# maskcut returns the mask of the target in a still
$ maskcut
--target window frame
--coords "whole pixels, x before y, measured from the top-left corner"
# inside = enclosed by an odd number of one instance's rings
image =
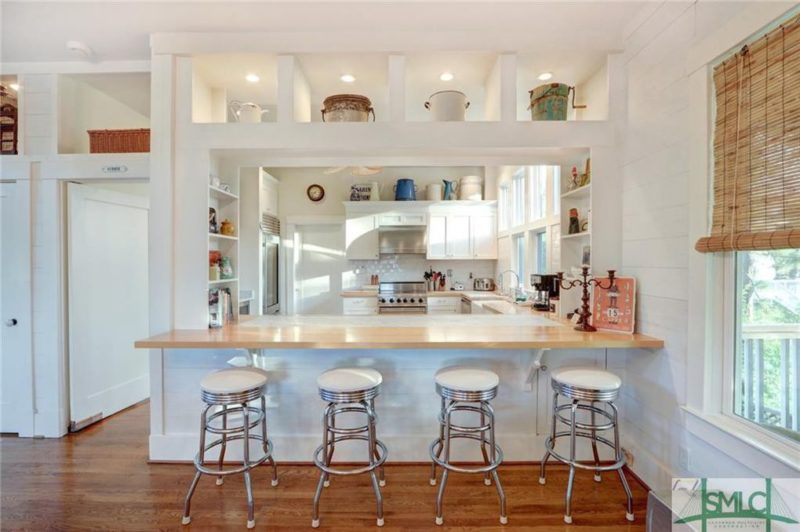
[[[693,243],[708,234],[713,197],[713,123],[714,117],[713,66],[769,27],[797,13],[796,6],[786,10],[785,6],[762,4],[745,10],[725,25],[726,39],[720,39],[713,35],[698,42],[688,52],[687,71],[690,98],[688,152],[689,173],[698,178],[689,180],[689,225],[687,245],[691,248],[688,260],[686,397],[682,409],[686,415],[685,424],[687,431],[704,442],[731,456],[754,471],[771,476],[800,474],[800,448],[794,443],[737,415],[725,413],[733,411],[733,402],[728,400],[732,394],[733,372],[731,353],[734,342],[735,293],[732,289],[735,282],[735,259],[732,253],[701,254],[694,251]]]

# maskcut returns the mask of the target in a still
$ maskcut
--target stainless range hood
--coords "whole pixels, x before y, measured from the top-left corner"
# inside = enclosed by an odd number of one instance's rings
[[[383,226],[379,228],[379,250],[380,254],[427,254],[426,236],[427,228],[423,225],[417,226]]]

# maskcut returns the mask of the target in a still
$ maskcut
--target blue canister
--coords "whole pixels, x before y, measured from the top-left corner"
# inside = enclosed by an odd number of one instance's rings
[[[398,179],[394,188],[395,190],[395,201],[416,201],[416,187],[413,179],[402,178],[404,179]]]

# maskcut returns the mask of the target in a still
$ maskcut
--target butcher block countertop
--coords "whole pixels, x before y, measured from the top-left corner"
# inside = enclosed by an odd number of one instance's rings
[[[516,314],[440,315],[310,316],[273,316],[246,318],[220,329],[175,330],[135,342],[136,348],[244,348],[265,349],[274,348],[323,349],[504,349],[545,348],[562,349],[637,348],[658,349],[664,346],[663,340],[643,335],[605,332],[585,333],[574,330],[571,324],[531,313]]]

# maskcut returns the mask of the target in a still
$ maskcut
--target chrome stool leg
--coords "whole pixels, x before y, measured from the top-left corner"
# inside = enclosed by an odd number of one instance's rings
[[[570,416],[570,444],[569,473],[565,501],[566,510],[565,511],[564,521],[568,524],[572,523],[571,508],[571,501],[572,497],[575,473],[576,451],[576,415],[578,404],[578,400],[573,400],[570,409],[571,413]]]
[[[248,512],[247,529],[255,528],[254,507],[254,503],[252,491],[250,471],[250,460],[249,445],[250,441],[249,434],[249,413],[246,402],[242,404],[243,412],[243,465],[245,469],[243,473],[247,500]]]
[[[443,449],[444,435],[444,424],[441,420],[443,419],[446,408],[446,400],[442,396],[441,401],[439,420],[439,438],[437,441],[437,449],[435,453],[436,458],[440,457]],[[435,486],[437,481],[436,474],[436,461],[432,460],[431,468],[430,485]]]
[[[496,444],[495,433],[495,419],[494,412],[491,405],[485,401],[481,403],[486,409],[490,417],[490,430],[489,441],[491,448],[491,464],[499,464],[497,453],[498,448]],[[497,471],[497,465],[491,471],[491,475],[494,480],[500,503],[500,520],[501,524],[507,524],[506,498],[505,493],[499,478]]]
[[[191,507],[191,499],[199,482],[202,473],[198,470],[195,474],[185,499],[184,510],[182,521],[182,525],[188,525],[191,521],[190,511]],[[204,463],[205,452],[206,416],[210,406],[206,406],[201,414],[200,425],[200,443],[198,456],[201,464]]]
[[[558,408],[558,394],[556,391],[553,395],[553,401],[552,412],[553,412],[551,424],[551,432],[549,441],[554,443],[556,439],[557,416]],[[540,469],[539,484],[543,485],[546,484],[545,469],[548,460],[551,455],[551,453],[546,441],[545,443],[546,449],[545,453],[540,465]]]
[[[223,470],[223,466],[227,443],[227,434],[223,432],[221,436],[221,441],[219,457],[218,462],[218,468],[221,472]],[[223,405],[222,426],[223,431],[227,430],[227,405]],[[219,475],[216,480],[216,485],[222,485],[224,482],[224,475]]]
[[[374,405],[374,400],[371,399],[367,401],[366,407],[368,407],[370,414],[370,418],[374,437],[371,443],[371,448],[375,461],[380,460],[380,454],[377,447],[376,440],[377,442],[376,433],[377,413],[375,412]],[[377,464],[377,469],[379,476],[379,484],[381,488],[386,486],[384,466],[381,464]]]
[[[489,465],[491,463],[486,449],[487,442],[486,435],[485,431],[481,431],[480,435],[481,439],[480,443],[481,445],[481,451],[485,465]],[[488,405],[482,401],[481,405],[480,422],[481,427],[486,425],[486,414],[483,409]],[[491,474],[488,470],[484,475],[484,482],[487,486],[491,485]]]
[[[455,405],[455,401],[451,401],[444,412],[444,424],[442,446],[444,453],[443,463],[449,464],[450,456],[450,450],[451,414],[452,410]],[[441,480],[437,495],[436,504],[436,517],[435,522],[438,526],[443,524],[443,499],[448,477],[449,471],[448,467],[443,467],[443,471]]]
[[[332,454],[332,449],[333,443],[329,439],[332,435],[329,429],[329,424],[331,416],[331,412],[335,405],[334,403],[328,403],[323,414],[323,462],[326,467],[330,467]],[[321,470],[317,487],[313,501],[312,518],[312,527],[315,528],[319,527],[319,504],[324,486],[330,485],[328,479],[329,475],[325,470]],[[330,453],[326,450],[331,446]],[[335,440],[335,436],[331,439]]]
[[[598,450],[597,445],[597,436],[595,427],[596,423],[595,401],[591,401],[591,424],[593,428],[591,430],[591,443],[592,449],[595,465],[599,468],[600,466],[600,462]],[[593,477],[595,482],[601,482],[602,478],[599,469],[596,469]]]
[[[623,467],[619,467],[617,470],[619,476],[624,490],[626,494],[626,519],[629,521],[634,521],[633,506],[633,499],[631,490],[625,477]],[[619,462],[625,460],[621,450],[619,434],[618,414],[618,410],[616,406],[613,402],[608,402],[613,411],[614,429],[614,439],[615,459]]]
[[[274,459],[268,451],[268,442],[266,412],[266,400],[265,396],[261,396],[261,408],[264,413],[262,421],[262,445],[264,453],[270,455],[268,459],[272,470],[271,486],[275,487],[279,484],[277,472],[277,466]]]
[[[377,524],[379,527],[384,525],[383,499],[380,487],[386,483],[384,479],[379,480],[375,470],[379,468],[381,477],[383,477],[382,466],[378,462],[380,456],[377,452],[377,441],[376,432],[375,413],[372,407],[372,400],[362,402],[362,403],[367,412],[368,434],[368,451],[370,470],[369,472],[376,498]]]

